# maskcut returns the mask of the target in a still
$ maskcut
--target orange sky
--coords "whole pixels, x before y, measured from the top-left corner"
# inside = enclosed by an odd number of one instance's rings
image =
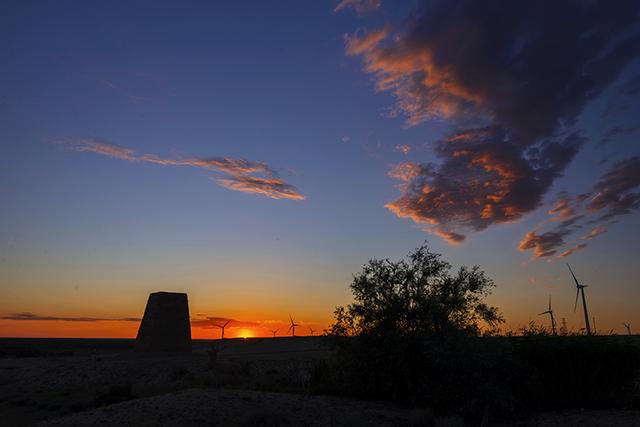
[[[43,320],[13,320],[1,319],[0,324],[0,337],[31,337],[54,338],[135,338],[140,322],[130,321],[85,321]],[[272,336],[271,330],[278,330],[277,336],[290,335],[287,331],[289,326],[282,321],[273,321],[269,322],[258,322],[254,325],[248,325],[249,322],[233,322],[225,328],[225,338],[246,337],[268,337]],[[191,331],[193,339],[203,339],[220,338],[220,328],[205,326],[192,326]],[[310,328],[314,329],[315,334],[321,334],[324,326],[318,324],[306,323],[296,327],[296,335],[311,335]]]

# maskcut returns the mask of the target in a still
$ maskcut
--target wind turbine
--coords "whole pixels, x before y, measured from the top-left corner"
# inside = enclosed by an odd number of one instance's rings
[[[276,333],[280,330],[278,329],[274,330],[271,330],[272,333],[274,338],[276,337]]]
[[[293,319],[292,319],[291,315],[289,315],[290,319],[291,325],[288,331],[292,331],[292,336],[295,336],[295,327],[300,325],[294,323]]]
[[[314,336],[315,330],[311,328],[309,328],[310,330],[311,336]]]
[[[575,282],[577,290],[576,298],[574,306],[574,313],[577,308],[578,296],[581,294],[583,306],[585,322],[585,329],[587,335],[591,335],[591,330],[590,326],[588,313],[585,296],[584,292],[584,288],[589,286],[587,285],[583,285],[579,283],[576,277],[570,267],[568,263],[567,264],[570,272]]]
[[[627,331],[628,335],[631,335],[631,332],[630,323],[623,323],[623,324],[625,327]]]
[[[549,314],[550,316],[551,321],[552,333],[554,335],[556,335],[556,324],[555,320],[551,306],[551,296],[549,296],[548,310],[540,313],[537,315],[542,315]]]
[[[231,319],[228,319],[225,323],[221,325],[219,324],[215,324],[215,326],[219,327],[221,330],[221,339],[224,339],[224,334],[225,328],[231,321]]]

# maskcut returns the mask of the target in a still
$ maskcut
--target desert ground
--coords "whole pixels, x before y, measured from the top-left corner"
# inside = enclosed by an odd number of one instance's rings
[[[409,408],[378,402],[367,402],[321,395],[310,387],[316,367],[331,354],[324,337],[282,337],[278,338],[230,339],[211,341],[194,341],[193,352],[186,354],[143,354],[134,352],[134,340],[16,339],[0,339],[0,424],[10,426],[342,426],[398,426],[411,425],[462,426],[463,420],[436,418],[427,410]],[[579,411],[571,412],[538,414],[509,425],[536,426],[640,426],[640,411]],[[215,364],[211,362],[210,352],[213,346],[216,350]]]

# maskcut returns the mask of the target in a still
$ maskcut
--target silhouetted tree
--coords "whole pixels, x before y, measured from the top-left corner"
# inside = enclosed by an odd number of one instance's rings
[[[498,396],[503,385],[485,381],[490,377],[505,378],[504,371],[510,369],[501,356],[491,355],[480,340],[470,338],[478,336],[483,325],[493,329],[503,321],[497,309],[483,302],[495,284],[476,266],[471,268],[461,267],[452,275],[452,266],[425,245],[411,252],[404,260],[396,261],[371,259],[354,277],[350,287],[355,301],[345,307],[336,307],[335,320],[329,331],[336,346],[335,361],[331,373],[336,389],[352,395],[387,399],[418,405],[427,405],[444,412],[478,413],[485,410],[490,395]]]
[[[331,327],[329,333],[336,336],[375,335],[381,336],[391,334],[400,336],[434,334],[445,335],[462,332],[474,335],[479,333],[483,324],[494,329],[503,319],[496,308],[488,305],[483,300],[495,285],[478,266],[460,268],[456,274],[451,274],[451,265],[442,259],[441,255],[430,251],[424,244],[408,255],[406,259],[397,261],[371,259],[359,273],[355,274],[350,287],[355,301],[346,307],[337,307],[334,313],[335,322]]]

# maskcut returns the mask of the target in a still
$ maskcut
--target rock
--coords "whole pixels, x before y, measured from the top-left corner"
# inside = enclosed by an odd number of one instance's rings
[[[149,295],[143,318],[136,339],[136,349],[140,351],[164,351],[191,352],[191,337],[189,312],[187,294],[183,293],[161,292],[156,292]]]

